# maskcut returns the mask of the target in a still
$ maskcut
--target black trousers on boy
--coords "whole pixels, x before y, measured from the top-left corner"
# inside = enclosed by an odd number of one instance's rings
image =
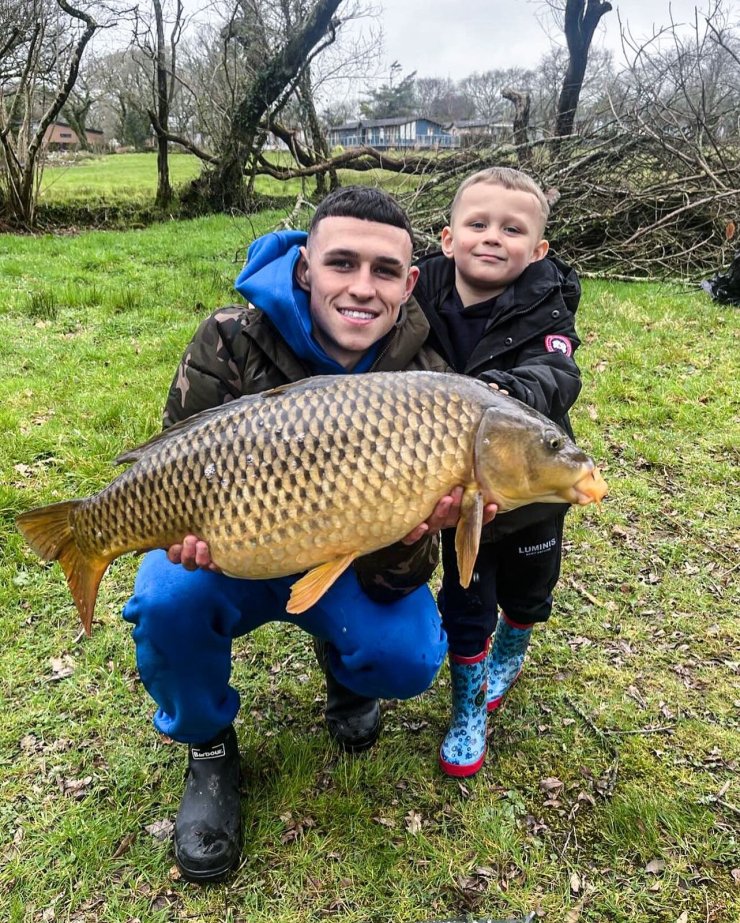
[[[484,649],[487,639],[494,633],[499,608],[516,623],[525,624],[547,621],[552,611],[552,592],[560,575],[563,529],[566,509],[560,514],[506,536],[495,542],[481,545],[470,584],[467,589],[460,587],[455,548],[455,529],[447,529],[442,532],[443,579],[438,602],[451,653],[467,657],[474,656]]]

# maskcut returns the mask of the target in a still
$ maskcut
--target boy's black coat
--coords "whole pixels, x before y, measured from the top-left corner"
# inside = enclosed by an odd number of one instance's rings
[[[484,381],[495,383],[515,397],[547,416],[573,436],[567,413],[581,390],[580,373],[572,355],[546,349],[546,336],[559,335],[569,338],[574,354],[580,342],[576,333],[574,316],[580,299],[581,289],[575,271],[557,258],[548,257],[529,265],[522,275],[497,298],[493,316],[489,319],[483,336],[461,371]],[[428,319],[431,329],[429,344],[454,366],[454,354],[445,323],[439,311],[455,285],[455,263],[440,253],[433,253],[419,261],[420,276],[413,293]],[[497,517],[484,531],[483,541],[493,541],[538,521],[562,514],[564,507],[558,504],[535,504]]]

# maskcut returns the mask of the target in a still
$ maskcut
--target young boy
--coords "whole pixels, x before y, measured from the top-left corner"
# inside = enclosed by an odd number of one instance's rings
[[[421,259],[415,294],[431,325],[430,343],[458,372],[477,377],[542,412],[572,435],[567,413],[580,392],[580,374],[573,356],[579,344],[573,321],[581,290],[574,271],[557,259],[549,258],[544,232],[549,205],[538,185],[521,171],[496,167],[475,173],[462,183],[451,206],[450,223],[441,233],[442,252]],[[547,621],[551,613],[553,589],[559,577],[564,510],[560,505],[538,504],[497,517],[484,531],[472,581],[467,591],[460,586],[452,530],[442,532],[443,581],[438,601],[448,636],[453,705],[451,727],[441,746],[440,765],[451,776],[469,776],[479,771],[485,756],[487,714],[497,709],[521,670],[534,623]]]

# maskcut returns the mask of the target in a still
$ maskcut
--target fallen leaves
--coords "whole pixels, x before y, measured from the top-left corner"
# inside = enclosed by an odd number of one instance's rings
[[[655,875],[662,873],[665,870],[666,866],[665,860],[656,858],[647,863],[645,870],[646,874]]]
[[[76,800],[80,800],[88,794],[88,789],[93,780],[93,776],[87,776],[80,779],[60,779],[58,783],[61,791],[65,796],[69,796]]]
[[[414,810],[410,810],[405,817],[405,825],[407,832],[413,835],[416,835],[421,832],[422,826],[422,815]]]
[[[172,837],[174,830],[174,822],[168,819],[162,819],[144,826],[145,831],[159,841],[166,841]]]
[[[549,794],[553,792],[558,792],[563,788],[564,784],[561,780],[555,777],[547,777],[539,781],[539,786],[541,790]]]
[[[137,838],[136,832],[130,832],[123,837],[114,851],[111,857],[113,859],[119,858],[129,851],[129,850]]]
[[[374,822],[390,829],[394,829],[396,827],[396,823],[391,819],[381,816],[375,816],[372,818]]]
[[[295,819],[290,811],[279,816],[286,828],[285,833],[280,837],[283,844],[294,842],[301,838],[307,830],[316,826],[316,822],[314,818],[307,816]]]
[[[76,665],[74,660],[70,655],[66,654],[61,657],[50,658],[49,663],[51,667],[51,676],[48,678],[52,681],[58,681],[72,676],[75,670]]]

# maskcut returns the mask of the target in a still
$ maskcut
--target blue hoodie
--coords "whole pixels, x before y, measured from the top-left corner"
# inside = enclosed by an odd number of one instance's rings
[[[313,337],[308,294],[296,284],[294,272],[300,255],[300,247],[306,245],[307,233],[300,231],[278,231],[258,238],[248,248],[247,261],[235,283],[236,290],[250,303],[264,312],[297,357],[307,363],[315,374],[346,374],[347,370],[327,354]],[[381,343],[376,343],[365,353],[351,373],[368,372],[378,354]]]

